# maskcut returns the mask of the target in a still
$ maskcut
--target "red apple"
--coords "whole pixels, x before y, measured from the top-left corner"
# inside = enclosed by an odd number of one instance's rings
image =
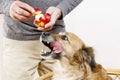
[[[43,29],[45,25],[50,21],[51,15],[48,13],[43,14],[40,12],[42,12],[39,8],[35,8],[35,13],[33,13],[34,18],[35,16],[34,23],[37,27],[43,27]]]
[[[41,12],[42,12],[40,8],[34,8],[35,12],[34,11],[33,16],[35,16],[39,14],[41,14]]]
[[[34,8],[35,12],[40,11],[42,10],[39,8]]]
[[[44,22],[47,23],[50,21],[51,17],[49,13],[46,13],[44,14],[45,20]]]

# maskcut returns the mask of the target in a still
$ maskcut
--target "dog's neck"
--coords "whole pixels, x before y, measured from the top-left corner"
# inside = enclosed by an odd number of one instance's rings
[[[60,59],[47,60],[43,61],[45,62],[44,65],[45,66],[48,68],[49,68],[49,70],[54,72],[53,80],[58,80],[59,77],[59,80],[77,80],[77,79],[81,80],[85,77],[89,75],[91,72],[91,70],[87,70],[91,68],[87,68],[90,66],[87,66],[87,62],[85,66],[85,64],[81,65],[83,64],[74,64],[74,65],[70,63],[70,58],[68,56],[64,55],[62,55]],[[61,53],[64,54],[64,53],[65,52]],[[51,64],[48,64],[49,62]],[[45,64],[46,62],[47,64]]]

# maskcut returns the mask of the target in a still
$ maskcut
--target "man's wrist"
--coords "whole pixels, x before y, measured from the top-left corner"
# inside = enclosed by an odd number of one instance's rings
[[[56,7],[58,11],[58,19],[62,19],[62,12],[60,8]]]

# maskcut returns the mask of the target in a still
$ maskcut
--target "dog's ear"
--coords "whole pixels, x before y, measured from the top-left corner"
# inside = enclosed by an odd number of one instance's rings
[[[90,66],[92,70],[96,67],[95,56],[94,55],[94,51],[92,47],[86,47],[82,49],[83,52],[83,56],[84,54],[87,59],[83,59],[86,61],[87,61]]]
[[[73,65],[78,64],[82,65],[81,64],[89,63],[87,64],[90,65],[92,71],[96,66],[96,64],[94,55],[94,51],[92,47],[86,47],[82,49],[80,49],[74,53],[73,57],[71,58],[70,63]]]

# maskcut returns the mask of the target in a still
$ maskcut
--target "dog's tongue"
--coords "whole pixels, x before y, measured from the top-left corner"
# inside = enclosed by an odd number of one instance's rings
[[[55,53],[61,53],[63,51],[63,47],[61,43],[57,41],[53,42],[51,42],[50,45],[53,49],[52,52]]]

